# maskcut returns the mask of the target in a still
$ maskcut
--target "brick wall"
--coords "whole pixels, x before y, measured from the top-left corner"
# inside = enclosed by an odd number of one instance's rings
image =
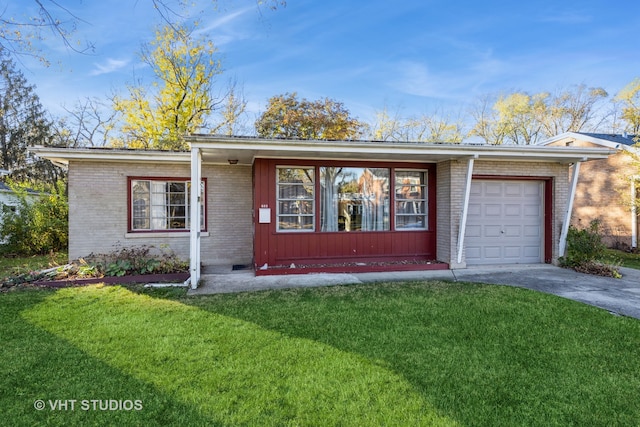
[[[581,165],[575,199],[571,224],[579,228],[588,227],[593,220],[599,220],[604,243],[610,247],[616,247],[625,248],[631,246],[631,226],[632,228],[630,181],[632,176],[636,175],[640,172],[630,165],[630,158],[625,153],[621,152],[610,156],[606,159],[585,162]],[[572,145],[578,147],[601,147],[585,141],[574,141]],[[564,141],[552,145],[565,146]]]
[[[589,226],[592,220],[599,220],[604,243],[611,247],[631,246],[631,211],[630,177],[633,172],[625,155],[621,152],[606,159],[582,163],[580,171],[572,219],[572,224],[580,228]]]
[[[148,245],[159,247],[168,246],[185,260],[189,258],[189,233],[128,233],[127,204],[127,180],[129,176],[145,177],[188,178],[190,174],[190,165],[159,165],[132,163],[108,163],[71,161],[69,170],[69,258],[74,259],[94,253],[107,253],[121,247]],[[203,264],[251,263],[252,259],[252,190],[251,167],[238,165],[203,165],[202,176],[207,179],[207,234],[201,238],[201,257]]]

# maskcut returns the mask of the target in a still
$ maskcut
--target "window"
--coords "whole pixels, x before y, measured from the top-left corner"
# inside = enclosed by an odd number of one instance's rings
[[[390,229],[389,212],[389,179],[390,173],[388,168],[320,167],[320,189],[321,231],[381,231]]]
[[[401,171],[399,170],[395,172],[395,228],[398,230],[416,229],[423,230],[427,228],[427,175],[425,171]]]
[[[276,166],[276,232],[359,232],[428,230],[429,224],[428,177],[429,171],[425,169],[396,168],[385,164],[379,165],[387,167],[368,167],[363,163],[352,165],[334,162],[330,165],[316,163],[314,166]]]
[[[314,176],[314,168],[310,167],[306,168],[277,167],[277,227],[278,231],[314,231],[315,227],[314,223],[315,207]]]
[[[168,230],[185,231],[190,229],[190,200],[191,182],[185,179],[166,180],[151,178],[136,178],[130,180],[130,218],[129,228],[133,231],[163,231]],[[205,230],[205,210],[206,202],[203,201],[200,218],[200,229]],[[204,179],[201,184],[201,194],[206,195]]]

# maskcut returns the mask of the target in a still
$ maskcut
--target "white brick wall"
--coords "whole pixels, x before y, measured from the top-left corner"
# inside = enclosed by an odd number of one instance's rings
[[[73,259],[95,253],[106,253],[121,247],[152,245],[156,247],[170,246],[185,261],[189,256],[189,233],[149,233],[127,234],[127,180],[128,176],[149,177],[190,177],[189,165],[158,165],[127,163],[72,162],[69,168],[69,257]],[[203,165],[202,176],[207,179],[207,225],[208,235],[201,238],[202,264],[250,263],[252,259],[252,187],[251,167],[238,165]]]

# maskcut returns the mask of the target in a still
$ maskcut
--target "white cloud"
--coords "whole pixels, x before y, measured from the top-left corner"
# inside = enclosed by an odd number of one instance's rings
[[[251,11],[255,11],[255,6],[251,6],[236,11],[221,17],[213,20],[209,23],[203,27],[198,29],[195,33],[205,33],[225,27],[233,21]]]
[[[121,60],[117,59],[109,58],[104,64],[94,63],[95,68],[90,72],[90,76],[95,76],[112,73],[112,72],[117,71],[128,65],[130,61],[128,60]]]

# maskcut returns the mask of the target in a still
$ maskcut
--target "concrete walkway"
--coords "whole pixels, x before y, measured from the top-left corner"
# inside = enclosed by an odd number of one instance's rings
[[[463,281],[505,285],[522,287],[556,295],[599,307],[616,314],[634,317],[640,319],[640,270],[621,268],[622,278],[616,279],[578,273],[574,271],[544,264],[526,265],[475,267],[462,270],[453,270],[344,274],[315,274],[272,276],[262,276],[256,277],[252,271],[231,271],[230,267],[218,267],[213,274],[202,275],[203,283],[198,289],[189,291],[188,295],[200,295],[274,289],[296,288],[392,281],[433,280]]]

